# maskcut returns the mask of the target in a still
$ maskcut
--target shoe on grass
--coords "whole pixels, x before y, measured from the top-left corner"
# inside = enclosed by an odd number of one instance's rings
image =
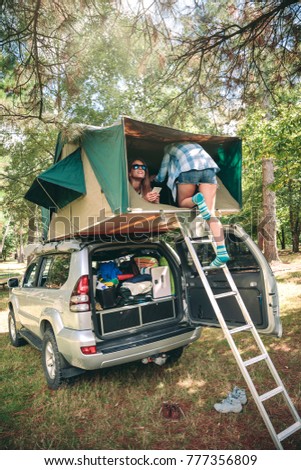
[[[238,413],[242,411],[242,406],[241,402],[237,399],[232,397],[230,393],[221,403],[218,403],[214,404],[214,409],[219,412],[222,413],[230,413],[228,412]]]
[[[239,400],[242,405],[245,405],[247,402],[247,398],[246,393],[244,389],[241,389],[235,386],[232,391],[231,394],[232,397]]]

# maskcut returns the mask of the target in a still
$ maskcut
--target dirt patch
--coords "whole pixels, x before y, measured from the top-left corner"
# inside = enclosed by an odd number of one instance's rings
[[[298,260],[289,263],[281,261],[274,261],[270,263],[270,266],[274,274],[279,274],[287,272],[301,272],[301,253],[300,256],[300,261]]]

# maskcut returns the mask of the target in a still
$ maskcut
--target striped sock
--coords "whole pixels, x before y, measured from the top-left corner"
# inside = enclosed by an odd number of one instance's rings
[[[196,193],[192,198],[193,203],[197,205],[200,212],[200,214],[204,220],[206,220],[210,219],[211,215],[209,211],[205,202],[204,197],[201,193]]]
[[[225,245],[218,245],[217,248],[217,254],[215,259],[211,262],[210,266],[220,267],[221,266],[228,262],[230,259],[230,258],[227,252]]]

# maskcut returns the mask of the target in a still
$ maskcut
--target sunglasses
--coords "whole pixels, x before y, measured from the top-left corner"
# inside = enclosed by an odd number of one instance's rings
[[[133,164],[131,168],[135,170],[138,170],[139,168],[145,171],[147,170],[147,166],[143,164]]]

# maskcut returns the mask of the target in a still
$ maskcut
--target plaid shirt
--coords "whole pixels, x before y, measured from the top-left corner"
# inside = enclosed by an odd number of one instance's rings
[[[180,173],[186,172],[192,170],[202,170],[210,168],[215,169],[216,173],[220,170],[218,166],[207,152],[198,143],[183,142],[175,143],[167,145],[164,149],[165,153],[161,165],[159,172],[154,181],[160,182],[164,182],[167,172],[168,174],[167,186],[171,189],[173,198],[176,202],[176,180]]]

